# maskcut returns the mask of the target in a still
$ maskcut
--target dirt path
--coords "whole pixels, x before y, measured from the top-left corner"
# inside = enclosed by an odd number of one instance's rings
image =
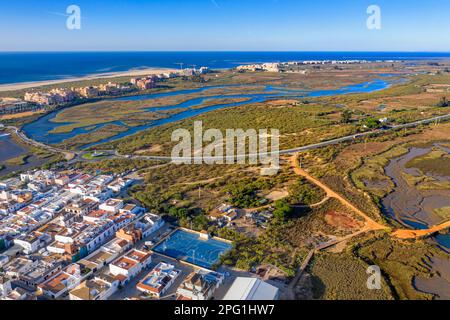
[[[411,239],[425,237],[430,235],[444,230],[448,228],[450,228],[450,221],[448,221],[441,224],[435,226],[428,229],[420,230],[409,230],[407,229],[397,230],[392,233],[392,236],[396,237],[400,239]]]
[[[367,231],[372,230],[380,230],[387,229],[387,227],[375,221],[362,211],[357,208],[341,195],[334,191],[326,185],[319,180],[313,177],[308,173],[305,170],[301,169],[297,161],[298,155],[295,155],[290,158],[291,165],[295,173],[305,178],[325,191],[327,198],[334,198],[338,200],[345,206],[351,209],[365,220],[365,224]]]
[[[328,198],[334,198],[338,200],[357,214],[365,219],[365,227],[355,234],[351,235],[352,237],[365,232],[377,230],[386,230],[389,228],[375,221],[362,211],[357,208],[342,196],[317,179],[311,176],[311,175],[301,168],[297,161],[298,155],[295,155],[290,158],[291,165],[295,173],[305,178],[325,191]],[[450,221],[448,221],[428,229],[420,230],[400,229],[391,233],[392,236],[399,239],[413,239],[426,237],[443,230],[450,228]]]
[[[292,205],[293,208],[312,208],[320,206],[326,202],[331,198],[327,195],[320,201],[316,203],[309,205]]]

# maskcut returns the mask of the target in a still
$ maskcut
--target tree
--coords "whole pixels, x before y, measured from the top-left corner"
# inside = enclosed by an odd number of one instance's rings
[[[437,106],[440,107],[446,107],[450,106],[450,103],[446,97],[444,97],[446,96],[442,97],[440,101],[438,102]]]
[[[293,211],[290,205],[284,200],[280,200],[275,203],[275,209],[273,213],[274,217],[278,220],[283,221],[287,220],[289,218]]]
[[[346,124],[351,122],[352,118],[352,116],[353,112],[347,109],[345,110],[341,113],[341,123],[342,123]]]
[[[368,118],[365,123],[366,127],[370,129],[375,129],[379,127],[380,125],[379,121],[377,119],[373,118]]]
[[[208,226],[209,221],[205,214],[202,213],[194,217],[192,221],[194,229],[199,230],[206,230]]]
[[[177,219],[186,219],[188,216],[188,212],[186,208],[179,208],[172,206],[169,210],[169,215],[176,218]]]

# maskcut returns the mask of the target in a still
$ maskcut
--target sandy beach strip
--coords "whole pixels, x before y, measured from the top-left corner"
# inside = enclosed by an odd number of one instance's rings
[[[82,81],[98,79],[105,79],[119,77],[128,77],[126,76],[134,77],[141,76],[152,75],[170,72],[175,72],[180,70],[168,68],[148,68],[146,69],[139,69],[120,72],[103,73],[97,74],[92,74],[87,76],[81,77],[69,78],[54,80],[50,80],[29,82],[6,84],[0,85],[0,92],[19,90],[27,89],[44,86],[70,82]]]

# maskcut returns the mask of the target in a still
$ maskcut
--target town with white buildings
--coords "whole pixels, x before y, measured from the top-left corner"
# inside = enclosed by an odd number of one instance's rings
[[[198,300],[221,299],[239,294],[233,291],[242,291],[241,284],[248,283],[245,278],[232,275],[225,271],[213,270],[212,265],[218,258],[217,251],[223,252],[232,246],[224,240],[213,238],[206,234],[170,225],[159,215],[148,212],[135,201],[121,199],[120,195],[136,181],[127,174],[111,175],[99,173],[93,174],[71,169],[51,170],[41,170],[37,169],[0,181],[0,300],[158,300],[162,299],[177,300]],[[217,209],[217,219],[234,220],[236,210],[224,204]],[[277,299],[279,289],[267,283],[273,294],[266,299]],[[260,284],[256,281],[253,288],[258,292]],[[184,259],[192,253],[192,259]],[[252,300],[253,296],[248,296],[244,299]]]
[[[307,60],[303,61],[278,62],[268,63],[249,64],[237,66],[235,70],[242,72],[274,72],[278,73],[285,72],[294,72],[302,74],[305,74],[309,71],[306,69],[302,69],[292,70],[291,67],[311,66],[330,65],[334,66],[341,65],[353,65],[366,64],[371,62],[364,60]],[[383,62],[389,62],[388,60]]]

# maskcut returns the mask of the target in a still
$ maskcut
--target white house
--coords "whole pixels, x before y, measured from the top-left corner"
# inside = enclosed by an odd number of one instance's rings
[[[143,280],[138,283],[137,288],[140,291],[150,295],[157,298],[161,298],[170,287],[179,275],[180,275],[181,271],[176,269],[173,265],[161,262],[156,266],[152,270]]]
[[[108,199],[108,200],[101,204],[99,207],[100,210],[104,210],[104,211],[116,213],[117,212],[122,208],[123,208],[124,204],[123,200],[117,199]]]
[[[142,231],[143,239],[147,237],[151,234],[160,229],[164,224],[164,220],[159,216],[155,214],[150,213],[146,213],[143,217],[136,221],[135,226],[136,228],[141,230]]]
[[[3,297],[7,296],[12,290],[11,283],[10,279],[6,278],[7,277],[0,276],[0,298]]]
[[[53,299],[61,297],[62,295],[78,286],[84,278],[85,278],[91,273],[84,273],[83,275],[80,265],[76,264],[72,264],[67,267],[59,272],[53,277],[43,283],[38,285],[38,291],[43,294]]]
[[[178,287],[177,292],[178,297],[182,297],[183,299],[196,300],[207,300],[211,299],[216,289],[222,284],[224,277],[222,274],[215,272],[211,272],[203,270],[198,270],[197,272],[193,272],[184,280],[182,284]]]
[[[109,298],[113,294],[117,291],[120,283],[119,281],[111,277],[104,276],[100,276],[90,280],[85,281],[69,292],[69,300],[105,300]]]
[[[277,300],[279,297],[279,289],[261,280],[256,278],[242,277],[237,277],[223,299],[224,300]]]
[[[37,232],[33,232],[28,234],[15,239],[14,239],[13,243],[23,248],[23,252],[26,254],[31,254],[36,252],[41,248],[45,247],[45,246],[52,241],[51,236],[48,235],[44,233],[41,234]]]
[[[149,266],[152,260],[152,255],[150,252],[133,249],[125,254],[114,261],[109,265],[109,269],[111,274],[115,276],[122,275],[124,278],[123,283],[127,283],[130,279],[134,277],[138,274],[145,268]]]

